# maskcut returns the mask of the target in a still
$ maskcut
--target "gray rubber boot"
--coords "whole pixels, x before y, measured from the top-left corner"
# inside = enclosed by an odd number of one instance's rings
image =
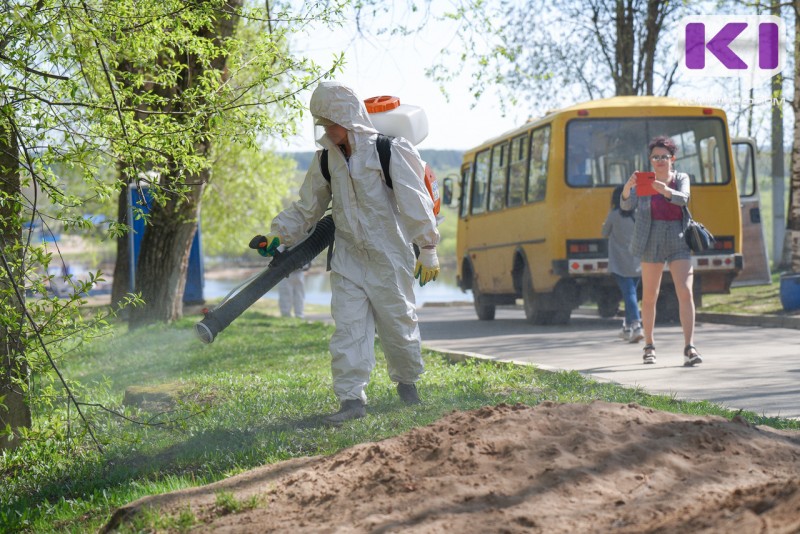
[[[404,403],[408,405],[413,405],[422,404],[415,384],[398,383],[397,387],[397,391],[399,396]]]
[[[324,418],[325,422],[330,424],[337,425],[341,424],[349,420],[363,418],[366,414],[365,404],[360,399],[352,399],[350,400],[346,400],[341,403],[341,407],[339,411]]]

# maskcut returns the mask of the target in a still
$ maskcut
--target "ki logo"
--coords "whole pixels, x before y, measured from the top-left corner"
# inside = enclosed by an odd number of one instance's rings
[[[678,26],[678,43],[679,65],[683,74],[690,76],[742,77],[753,82],[771,77],[782,69],[785,58],[785,35],[783,22],[779,17],[771,16],[701,16],[684,17]]]

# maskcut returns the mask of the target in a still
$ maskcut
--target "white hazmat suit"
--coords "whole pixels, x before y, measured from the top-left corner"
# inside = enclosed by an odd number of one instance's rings
[[[341,150],[324,134],[318,141],[328,152],[329,184],[320,169],[318,150],[308,170],[296,201],[273,220],[270,230],[290,246],[302,240],[332,202],[332,215],[335,225],[335,246],[331,264],[332,314],[336,327],[330,342],[334,391],[339,401],[358,400],[366,404],[365,388],[375,364],[374,341],[376,330],[385,354],[390,378],[397,383],[415,384],[423,371],[420,336],[413,290],[415,258],[411,242],[416,243],[420,248],[438,245],[439,237],[431,199],[424,185],[424,164],[415,148],[404,138],[393,138],[390,171],[393,188],[389,188],[383,178],[376,145],[377,133],[362,101],[351,89],[337,82],[321,82],[312,95],[310,109],[315,120],[322,118],[346,128],[352,154],[347,161]]]
[[[293,309],[295,318],[304,318],[305,282],[305,273],[306,267],[293,272],[278,284],[279,297],[279,308],[282,317],[291,317]]]

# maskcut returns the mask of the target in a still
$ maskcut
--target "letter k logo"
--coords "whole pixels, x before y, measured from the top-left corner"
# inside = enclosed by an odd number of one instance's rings
[[[727,69],[738,70],[748,69],[747,64],[728,47],[746,28],[749,24],[742,22],[728,22],[706,45],[705,38],[705,23],[690,23],[685,25],[685,55],[686,67],[690,69],[703,69],[705,65],[705,49],[712,53]]]

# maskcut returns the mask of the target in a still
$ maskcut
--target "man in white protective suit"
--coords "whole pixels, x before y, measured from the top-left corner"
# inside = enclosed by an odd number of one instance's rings
[[[389,376],[397,385],[398,396],[407,404],[420,403],[416,385],[423,371],[420,336],[413,289],[414,279],[418,278],[421,286],[436,279],[440,271],[436,249],[439,238],[432,200],[424,185],[424,164],[412,143],[401,137],[393,138],[390,163],[391,188],[386,186],[376,145],[377,134],[363,102],[350,88],[337,82],[321,82],[311,95],[310,110],[316,124],[325,127],[325,134],[318,141],[328,152],[329,183],[323,175],[319,163],[321,151],[317,151],[299,191],[299,199],[273,219],[265,253],[273,253],[280,244],[292,245],[302,240],[322,216],[331,202],[335,231],[335,244],[331,266],[331,309],[336,329],[329,343],[334,391],[340,403],[340,410],[324,419],[331,425],[366,416],[366,387],[375,364],[374,341],[376,330],[385,354]],[[412,242],[421,249],[416,265]]]

